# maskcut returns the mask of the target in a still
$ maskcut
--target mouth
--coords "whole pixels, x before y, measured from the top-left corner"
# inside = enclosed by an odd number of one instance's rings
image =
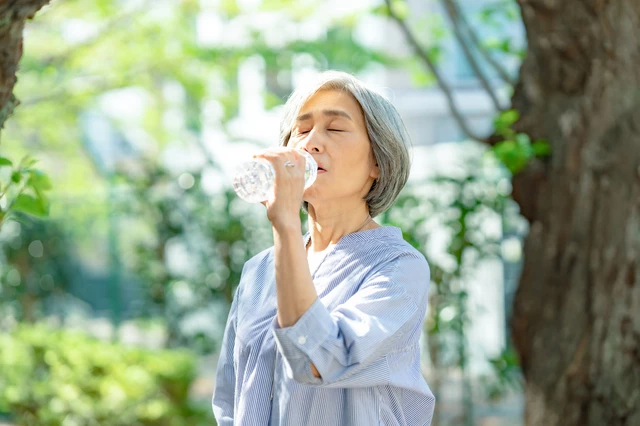
[[[326,172],[326,171],[321,164],[318,164],[317,174],[318,173],[322,173]]]

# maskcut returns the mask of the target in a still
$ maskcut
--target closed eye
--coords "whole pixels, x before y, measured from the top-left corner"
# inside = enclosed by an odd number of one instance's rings
[[[329,131],[338,132],[342,132],[345,130],[333,129],[327,129]]]

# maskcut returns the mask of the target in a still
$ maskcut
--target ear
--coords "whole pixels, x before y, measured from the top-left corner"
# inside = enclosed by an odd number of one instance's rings
[[[378,179],[379,175],[379,168],[377,163],[371,168],[370,177],[371,177],[375,179]]]

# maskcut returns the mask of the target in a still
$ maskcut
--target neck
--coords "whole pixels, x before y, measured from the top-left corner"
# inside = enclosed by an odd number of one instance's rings
[[[309,231],[311,236],[311,240],[307,250],[310,252],[321,252],[331,245],[335,245],[343,236],[351,233],[375,228],[379,226],[370,217],[366,204],[364,203],[357,208],[345,209],[341,211],[327,212],[319,211],[309,204]]]

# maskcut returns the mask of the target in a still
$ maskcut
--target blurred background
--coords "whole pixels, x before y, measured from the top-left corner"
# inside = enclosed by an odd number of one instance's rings
[[[234,166],[257,150],[276,145],[283,103],[294,88],[324,69],[352,72],[392,101],[405,121],[414,145],[412,178],[393,208],[377,221],[402,228],[405,239],[425,254],[432,268],[430,303],[423,334],[423,374],[439,400],[433,425],[517,426],[523,423],[522,377],[510,341],[508,327],[527,226],[511,196],[511,173],[521,167],[518,153],[497,151],[473,139],[510,132],[518,113],[507,109],[526,45],[520,11],[514,0],[393,1],[392,17],[385,3],[377,0],[326,1],[312,0],[54,0],[26,24],[16,94],[21,103],[2,131],[1,157],[13,159],[14,168],[0,162],[0,182],[21,183],[20,167],[27,167],[36,199],[48,208],[23,202],[0,220],[0,424],[68,425],[214,425],[210,407],[218,352],[231,300],[245,260],[273,244],[271,230],[262,205],[242,202],[230,188]],[[418,53],[403,30],[409,28],[422,49]],[[36,158],[37,164],[17,162],[26,155]],[[7,210],[7,196],[0,203]]]

